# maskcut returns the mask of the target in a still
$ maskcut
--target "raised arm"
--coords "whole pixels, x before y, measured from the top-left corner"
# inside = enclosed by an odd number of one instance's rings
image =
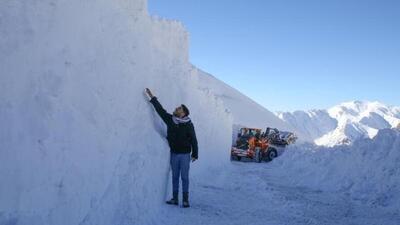
[[[151,92],[148,88],[146,88],[146,92],[149,97],[151,98],[150,101],[154,107],[156,111],[158,114],[166,124],[169,124],[172,120],[172,115],[168,113],[167,112],[162,106],[157,99]]]

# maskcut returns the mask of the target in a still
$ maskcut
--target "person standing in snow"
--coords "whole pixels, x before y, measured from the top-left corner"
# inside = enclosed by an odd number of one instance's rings
[[[179,176],[182,181],[182,194],[183,198],[182,205],[185,208],[190,207],[189,202],[189,175],[190,161],[193,162],[198,159],[198,146],[194,126],[189,117],[189,109],[183,104],[177,107],[173,113],[174,114],[167,113],[157,99],[147,87],[145,91],[158,114],[167,126],[167,138],[170,149],[171,156],[170,159],[170,163],[172,170],[172,177],[173,195],[172,199],[166,202],[167,204],[178,205],[179,181]]]

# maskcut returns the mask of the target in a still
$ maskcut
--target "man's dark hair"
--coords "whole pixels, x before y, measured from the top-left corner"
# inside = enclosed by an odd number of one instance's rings
[[[181,106],[185,114],[185,116],[189,116],[190,113],[188,108],[183,104]]]

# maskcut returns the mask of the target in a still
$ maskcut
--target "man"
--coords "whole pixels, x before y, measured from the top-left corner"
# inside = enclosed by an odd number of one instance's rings
[[[171,153],[170,162],[172,170],[172,177],[173,195],[172,199],[166,202],[167,204],[178,205],[179,181],[179,177],[181,177],[182,183],[182,191],[183,199],[182,206],[185,208],[190,207],[189,202],[189,175],[190,161],[193,162],[198,159],[198,147],[194,127],[189,117],[189,109],[183,104],[177,107],[173,113],[174,114],[167,113],[165,109],[161,105],[157,99],[147,87],[145,90],[150,100],[156,111],[165,123],[167,126],[167,138]]]

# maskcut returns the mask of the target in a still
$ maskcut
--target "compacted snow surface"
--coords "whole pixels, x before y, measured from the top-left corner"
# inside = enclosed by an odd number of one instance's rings
[[[206,181],[192,183],[192,207],[188,209],[165,205],[162,214],[157,217],[159,224],[177,225],[186,224],[200,225],[225,224],[233,224],[238,225],[247,224],[282,225],[399,225],[400,217],[398,211],[369,205],[356,200],[342,192],[325,191],[290,184],[290,177],[282,177],[272,164],[262,164],[254,163],[234,162],[226,168],[227,172],[217,183]]]

